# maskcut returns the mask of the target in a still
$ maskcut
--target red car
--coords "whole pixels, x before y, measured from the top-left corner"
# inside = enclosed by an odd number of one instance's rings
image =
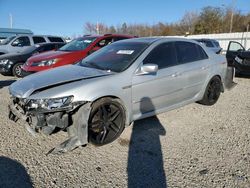
[[[106,34],[101,36],[100,35],[96,36],[88,35],[73,40],[56,51],[52,51],[33,56],[27,60],[25,64],[22,67],[22,75],[25,76],[36,72],[45,70],[60,66],[61,66],[69,64],[73,64],[79,61],[87,56],[93,52],[98,50],[103,47],[113,42],[120,40],[132,38],[135,36],[112,34]]]

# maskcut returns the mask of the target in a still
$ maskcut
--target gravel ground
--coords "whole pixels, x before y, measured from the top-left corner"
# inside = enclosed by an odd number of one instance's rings
[[[250,187],[250,78],[236,78],[237,85],[233,90],[225,92],[214,106],[208,107],[197,104],[193,104],[150,118],[136,122],[133,126],[128,127],[117,141],[102,147],[97,147],[90,145],[76,149],[72,152],[62,155],[45,155],[51,148],[63,141],[68,136],[61,132],[48,137],[46,136],[32,137],[23,127],[8,120],[8,113],[7,106],[9,98],[7,85],[12,82],[13,78],[0,76],[0,124],[1,128],[0,135],[0,187],[127,187],[233,187]]]

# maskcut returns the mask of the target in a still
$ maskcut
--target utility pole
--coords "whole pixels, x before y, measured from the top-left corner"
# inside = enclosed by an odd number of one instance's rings
[[[236,4],[236,0],[232,0],[232,6],[231,13],[230,26],[230,34],[232,32],[233,26],[233,21],[234,11]]]
[[[10,28],[13,28],[13,18],[11,13],[9,14],[10,24]]]
[[[234,17],[233,9],[231,10],[232,12],[231,13],[230,26],[230,34],[232,32],[233,22],[233,15]]]
[[[244,46],[246,50],[247,48],[248,34],[250,23],[250,22],[248,22],[246,29],[246,34],[245,43]],[[248,48],[250,49],[249,46]]]
[[[97,22],[96,29],[98,36],[99,34],[99,23]]]

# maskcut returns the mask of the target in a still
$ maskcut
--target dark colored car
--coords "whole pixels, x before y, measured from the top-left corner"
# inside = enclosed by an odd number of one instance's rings
[[[238,42],[234,41],[230,41],[228,47],[226,55],[227,61],[229,66],[235,67],[236,73],[249,74],[250,74],[250,50],[245,50],[245,48]]]
[[[49,69],[56,67],[74,63],[78,62],[90,54],[109,44],[114,42],[117,41],[125,39],[133,38],[134,36],[114,34],[106,34],[104,35],[96,35],[98,36],[89,35],[75,39],[56,51],[50,52],[45,53],[34,56],[28,59],[24,66],[22,68],[23,74],[24,76],[33,73]]]
[[[55,43],[47,43],[39,44],[32,46],[28,48],[24,51],[20,53],[13,53],[5,54],[0,56],[0,73],[4,75],[13,75],[17,77],[21,77],[21,71],[22,73],[21,67],[27,60],[29,58],[33,55],[38,54],[49,51],[55,50],[65,45],[65,43],[57,42]]]

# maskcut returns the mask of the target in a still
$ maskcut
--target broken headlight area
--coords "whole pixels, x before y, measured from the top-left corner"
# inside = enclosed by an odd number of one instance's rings
[[[36,111],[40,112],[44,112],[48,111],[48,112],[60,110],[69,110],[73,108],[73,103],[72,105],[73,97],[74,96],[70,96],[66,97],[57,98],[47,99],[31,99],[27,101],[26,102],[26,107],[28,111],[32,111],[36,112]]]
[[[40,131],[47,135],[51,134],[57,129],[64,130],[72,124],[72,115],[74,114],[74,110],[85,103],[87,103],[83,101],[79,102],[73,102],[73,96],[69,96],[65,97],[46,99],[27,99],[13,98],[9,106],[10,111],[9,112],[9,118],[16,122],[20,120],[24,123],[29,132],[34,134]]]

